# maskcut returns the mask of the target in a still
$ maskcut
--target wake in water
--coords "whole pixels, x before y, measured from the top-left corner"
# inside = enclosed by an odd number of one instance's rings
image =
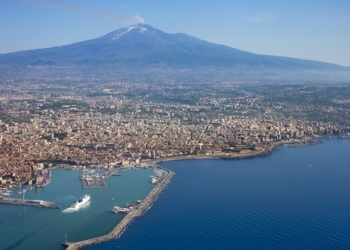
[[[87,209],[90,205],[90,201],[87,202],[79,207],[78,208],[74,208],[70,207],[67,208],[62,211],[64,213],[71,213],[75,212],[79,210],[83,210]]]

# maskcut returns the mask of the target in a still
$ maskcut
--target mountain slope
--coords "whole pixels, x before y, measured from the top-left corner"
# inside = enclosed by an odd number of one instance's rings
[[[0,55],[0,66],[10,68],[47,67],[51,68],[60,67],[80,68],[83,67],[102,68],[112,68],[120,67],[127,68],[135,67],[146,68],[152,66],[182,68],[192,68],[209,67],[240,70],[258,70],[262,71],[281,70],[312,70],[349,71],[349,68],[327,63],[282,57],[259,55],[247,52],[221,45],[210,43],[185,34],[168,34],[145,24],[139,24],[117,30],[98,38],[63,46],[44,49],[33,50],[4,54]]]

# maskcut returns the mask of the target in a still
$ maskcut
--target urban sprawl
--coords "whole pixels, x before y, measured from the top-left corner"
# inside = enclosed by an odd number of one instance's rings
[[[317,87],[289,87],[273,93],[281,98],[271,101],[271,86],[259,89],[253,86],[249,89],[233,84],[175,84],[169,80],[154,85],[146,84],[117,83],[112,81],[108,83],[80,83],[75,79],[71,80],[76,82],[70,85],[54,82],[47,82],[40,84],[29,81],[19,81],[7,80],[0,87],[0,145],[0,183],[2,187],[9,187],[18,185],[39,184],[46,180],[48,173],[46,169],[61,164],[69,164],[72,168],[82,166],[93,168],[113,168],[140,164],[147,161],[184,157],[225,157],[229,158],[255,156],[269,152],[276,146],[286,144],[307,144],[315,137],[333,136],[348,137],[350,133],[350,125],[343,117],[349,115],[349,99],[331,99],[327,104],[318,104],[312,99],[308,101],[309,92],[319,93]],[[305,96],[304,103],[282,98],[292,93],[302,98]]]

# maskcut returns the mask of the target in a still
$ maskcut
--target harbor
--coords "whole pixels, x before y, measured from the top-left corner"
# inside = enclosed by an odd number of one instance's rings
[[[102,173],[96,173],[96,169],[89,169],[84,171],[82,175],[80,177],[82,183],[82,187],[85,189],[93,189],[106,188],[108,187],[106,181],[108,179],[113,176],[121,176],[121,174],[119,174],[117,169],[109,170],[102,170],[101,169]],[[125,170],[132,169],[139,169],[152,168],[155,170],[156,176],[151,176],[150,175],[152,184],[156,184],[162,177],[167,172],[158,167],[160,166],[156,167],[152,165],[143,164],[139,164],[141,165],[133,166],[134,165],[124,167],[123,169]]]
[[[149,194],[142,200],[138,202],[140,204],[136,208],[128,212],[124,217],[113,229],[113,230],[106,235],[90,239],[77,242],[69,242],[67,241],[62,244],[69,250],[73,250],[78,249],[94,244],[118,238],[125,230],[136,217],[143,215],[159,196],[163,190],[167,187],[171,179],[175,174],[174,172],[170,171],[159,166],[155,166],[160,170],[166,172],[166,174],[164,177],[160,178],[158,182]]]
[[[138,168],[130,166],[122,169],[111,169],[116,170],[123,176],[118,177],[114,176],[105,180],[109,188],[98,188],[84,189],[79,178],[83,174],[87,172],[91,173],[91,168],[87,171],[75,171],[65,168],[58,168],[52,171],[52,181],[50,185],[43,188],[39,188],[29,189],[26,187],[0,190],[8,198],[12,198],[22,200],[24,195],[24,200],[39,200],[55,202],[51,207],[60,206],[60,209],[41,209],[37,207],[1,204],[0,215],[0,219],[1,223],[0,232],[3,237],[7,239],[0,249],[16,249],[21,250],[37,248],[37,242],[40,242],[40,249],[49,249],[58,250],[63,249],[62,244],[65,240],[64,235],[67,234],[68,241],[77,242],[108,234],[123,218],[125,214],[113,214],[109,212],[115,205],[122,206],[129,204],[137,205],[137,200],[143,200],[152,190],[155,186],[150,181],[149,175],[155,174],[153,168],[138,167]],[[70,207],[72,204],[86,194],[92,198],[78,209]],[[106,170],[94,169],[96,173],[103,174]],[[28,190],[23,195],[23,188]]]

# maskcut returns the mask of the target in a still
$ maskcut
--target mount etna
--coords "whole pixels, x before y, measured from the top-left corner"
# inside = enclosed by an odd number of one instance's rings
[[[101,74],[101,72],[108,72],[108,74],[128,74],[138,72],[142,73],[159,71],[165,73],[182,71],[184,74],[195,75],[201,74],[205,75],[212,74],[216,76],[247,78],[280,78],[285,77],[299,79],[317,77],[323,80],[326,75],[329,79],[350,79],[350,68],[333,64],[315,61],[275,56],[261,55],[243,51],[226,46],[207,42],[185,34],[169,34],[145,24],[138,24],[117,30],[98,38],[68,45],[49,48],[16,52],[4,54],[0,54],[0,73],[5,74],[28,74],[48,72],[65,72],[76,73]]]

